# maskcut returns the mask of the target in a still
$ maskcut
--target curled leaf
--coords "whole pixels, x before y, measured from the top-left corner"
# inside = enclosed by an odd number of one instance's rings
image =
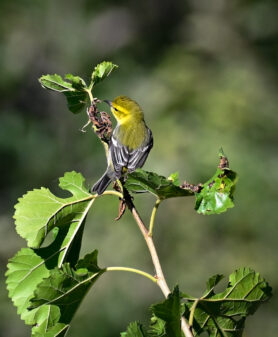
[[[51,75],[47,74],[49,75],[44,75],[40,77],[39,82],[41,83],[42,87],[51,90],[62,93],[66,96],[68,107],[71,112],[76,113],[80,112],[84,109],[88,99],[88,95],[86,91],[87,87],[85,81],[81,77],[72,75],[73,74],[67,74],[64,79],[59,75],[55,74]]]
[[[110,75],[112,71],[118,67],[117,65],[112,63],[112,62],[107,61],[103,61],[95,67],[91,77],[92,77],[92,81],[91,85],[94,85],[100,82]]]
[[[203,184],[201,190],[195,194],[196,198],[195,208],[198,213],[207,215],[212,214],[218,214],[224,212],[229,208],[234,207],[233,196],[237,180],[237,175],[234,171],[229,168],[229,163],[227,157],[222,155],[222,152],[220,155],[220,163],[213,177]]]

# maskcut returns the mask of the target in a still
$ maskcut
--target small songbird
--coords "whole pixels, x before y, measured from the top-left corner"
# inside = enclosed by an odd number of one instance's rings
[[[153,145],[153,139],[151,130],[145,124],[143,112],[139,105],[133,100],[125,96],[118,96],[112,101],[105,101],[109,106],[117,122],[117,124],[113,132],[110,140],[108,149],[107,168],[104,174],[94,185],[91,190],[99,195],[103,193],[111,182],[121,178],[125,172],[131,173],[137,168],[142,168]]]

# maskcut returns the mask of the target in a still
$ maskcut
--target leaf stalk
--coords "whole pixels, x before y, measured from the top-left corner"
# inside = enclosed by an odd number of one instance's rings
[[[150,220],[148,236],[152,237],[153,233],[154,222],[157,210],[162,200],[159,197],[156,201],[154,206],[152,212]]]
[[[151,280],[152,282],[157,283],[158,280],[153,276],[150,274],[138,269],[126,267],[108,267],[104,270],[109,271],[123,271],[130,272],[134,273],[139,274]]]
[[[196,309],[199,302],[199,299],[196,299],[193,304],[190,310],[189,323],[189,325],[192,329],[193,325],[194,315]]]
[[[93,102],[93,96],[91,90],[93,88],[89,88],[85,90],[87,91],[85,92],[87,92],[91,103]]]

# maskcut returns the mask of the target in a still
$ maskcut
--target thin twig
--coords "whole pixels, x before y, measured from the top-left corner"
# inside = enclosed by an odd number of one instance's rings
[[[161,266],[156,249],[151,235],[149,237],[149,233],[145,225],[136,209],[130,196],[127,190],[124,187],[124,197],[128,207],[132,214],[145,240],[149,250],[152,259],[156,274],[157,282],[158,285],[166,298],[171,292],[168,286],[162,270]],[[186,337],[193,337],[192,333],[188,324],[184,317],[182,317],[181,322],[181,328],[183,332]]]

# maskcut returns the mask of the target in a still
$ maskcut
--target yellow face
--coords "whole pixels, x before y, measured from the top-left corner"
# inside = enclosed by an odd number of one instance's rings
[[[115,98],[111,104],[111,111],[119,123],[123,123],[131,118],[134,118],[139,121],[143,119],[143,113],[140,107],[136,102],[129,98],[125,96],[119,96]]]

